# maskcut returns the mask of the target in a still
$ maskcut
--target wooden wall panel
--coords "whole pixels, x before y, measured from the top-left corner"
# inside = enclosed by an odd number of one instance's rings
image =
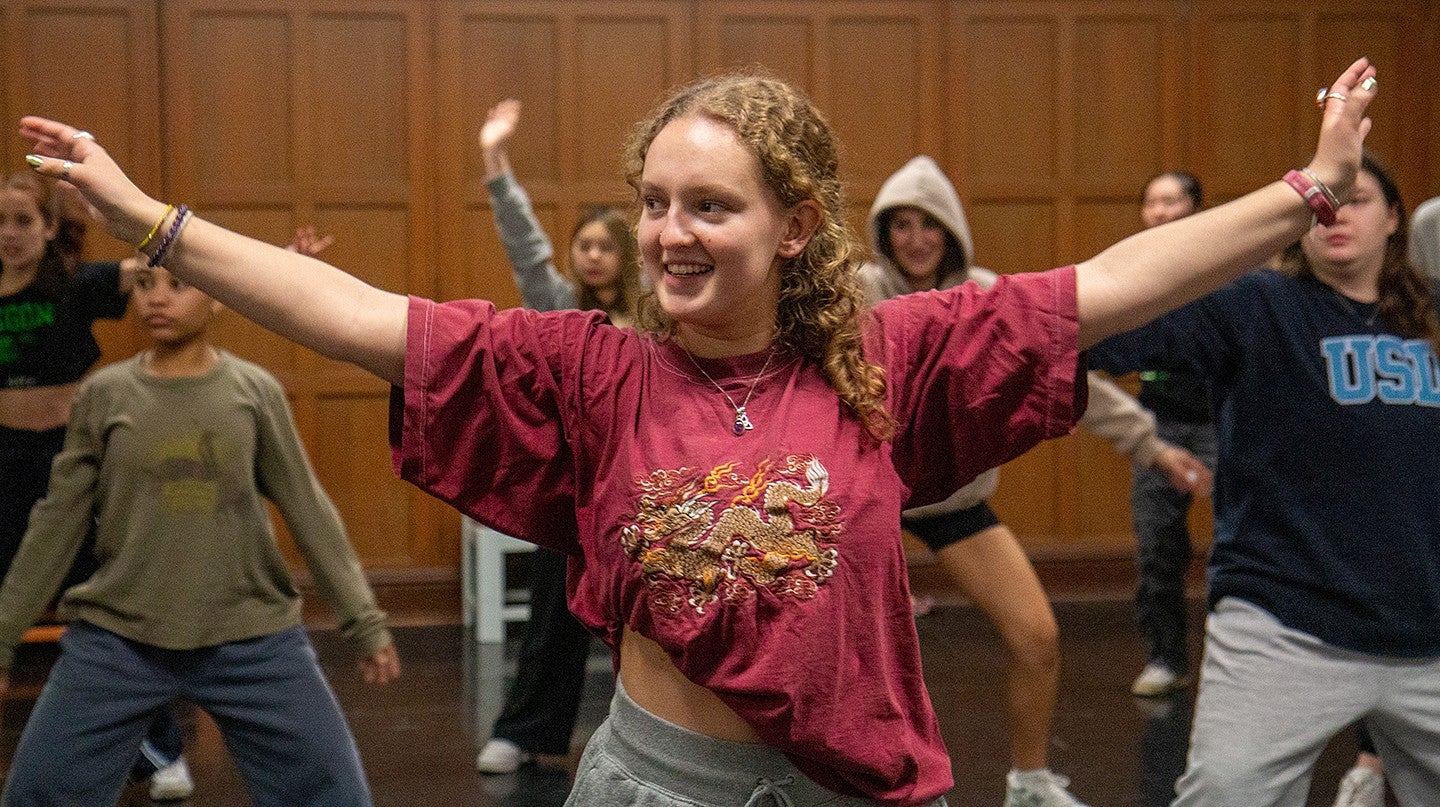
[[[1165,124],[1163,113],[1165,20],[1158,17],[1088,17],[1078,22],[1075,39],[1074,142],[1070,153],[1077,185],[1085,194],[1129,198],[1161,166]]]
[[[561,100],[560,87],[559,32],[560,20],[552,17],[511,17],[498,14],[466,16],[459,24],[458,55],[465,68],[459,79],[460,131],[469,138],[465,145],[464,175],[474,184],[466,189],[469,198],[483,198],[484,190],[478,184],[484,173],[481,155],[475,139],[485,120],[487,110],[499,100],[513,97],[523,101],[521,130],[511,144],[509,153],[517,175],[525,177],[529,188],[544,185],[552,187],[564,176],[573,175],[573,163],[567,171],[563,159],[558,135]]]
[[[1049,202],[1026,200],[969,201],[962,198],[975,241],[974,263],[1003,274],[1037,270],[1051,267],[1058,262],[1053,249],[1056,226],[1054,207]]]
[[[396,539],[412,534],[415,521],[413,488],[395,482],[391,469],[389,451],[385,441],[375,439],[375,428],[387,420],[388,398],[383,395],[365,395],[323,394],[316,401],[317,416],[324,428],[315,430],[307,445],[318,476],[344,518],[357,553],[369,568],[409,568],[435,566],[438,558],[430,556],[428,544]]]
[[[406,52],[407,20],[402,14],[370,14],[343,13],[316,15],[311,41],[311,107],[316,157],[313,164],[316,195],[335,203],[356,204],[404,205],[408,195],[410,146],[406,127],[396,125],[396,110],[404,110],[410,97],[406,61],[395,57]]]
[[[963,34],[950,54],[964,60],[963,84],[956,88],[964,94],[952,125],[964,129],[966,188],[972,197],[1044,196],[1053,190],[1057,154],[1058,52],[1058,20],[1018,16],[1008,17],[982,17],[963,21]]]
[[[187,63],[194,69],[169,91],[178,99],[183,91],[194,99],[194,114],[187,128],[193,148],[181,160],[188,173],[177,172],[176,180],[196,190],[196,205],[248,203],[284,204],[294,196],[295,164],[290,158],[297,146],[295,130],[298,110],[294,109],[297,44],[290,14],[259,10],[246,13],[217,10],[199,10],[189,21]]]
[[[584,16],[576,21],[575,43],[576,71],[574,75],[576,104],[574,124],[582,130],[586,140],[579,150],[575,181],[592,197],[605,194],[618,200],[628,197],[623,191],[622,153],[632,127],[664,97],[669,89],[689,74],[689,65],[680,54],[688,37],[688,21],[681,15],[664,16],[642,4],[629,14]]]
[[[807,93],[815,92],[815,77],[817,37],[815,19],[800,13],[792,3],[781,12],[768,5],[762,12],[753,4],[716,4],[702,6],[699,39],[702,50],[699,63],[705,67],[723,65],[737,68],[753,66],[782,77]]]
[[[1085,200],[1077,203],[1074,210],[1075,222],[1075,235],[1070,254],[1061,258],[1061,262],[1072,262],[1085,259],[1097,254],[1107,247],[1142,229],[1137,200],[1145,179],[1141,179],[1128,196],[1121,195],[1114,199]]]
[[[842,147],[842,170],[852,194],[867,205],[889,174],[917,154],[934,154],[940,140],[935,136],[941,116],[939,93],[934,81],[940,74],[941,52],[936,34],[939,21],[933,10],[918,4],[896,4],[862,14],[857,11],[827,22],[822,39],[827,72],[817,99],[831,120]]]
[[[564,268],[569,235],[583,208],[595,204],[628,204],[634,195],[622,177],[621,151],[633,125],[670,88],[692,75],[686,47],[691,40],[689,10],[682,2],[618,3],[561,2],[457,2],[443,6],[436,24],[440,161],[464,167],[462,171],[440,173],[439,245],[441,265],[462,268],[441,278],[441,297],[481,296],[507,308],[520,303],[505,256],[493,231],[477,139],[487,109],[502,98],[515,97],[524,103],[520,128],[510,146],[516,175],[532,199],[556,250],[557,264]]]
[[[1300,149],[1301,114],[1314,95],[1302,99],[1299,78],[1305,72],[1288,49],[1274,44],[1300,41],[1303,27],[1298,13],[1225,13],[1199,21],[1195,111],[1196,148],[1189,169],[1201,177],[1214,203],[1245,193],[1293,166],[1296,154]]]

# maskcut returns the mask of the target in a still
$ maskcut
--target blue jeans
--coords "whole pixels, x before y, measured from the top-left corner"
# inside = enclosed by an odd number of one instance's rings
[[[24,729],[0,805],[115,804],[144,737],[157,712],[168,708],[177,696],[190,700],[215,720],[256,807],[369,807],[372,803],[356,747],[338,703],[322,675],[304,629],[298,626],[260,637],[196,650],[167,650],[129,640],[90,624],[72,621],[61,640],[61,653]]]

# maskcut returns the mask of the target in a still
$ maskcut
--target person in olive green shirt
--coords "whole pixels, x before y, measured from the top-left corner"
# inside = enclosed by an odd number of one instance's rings
[[[46,498],[36,506],[20,550],[0,591],[0,692],[6,689],[15,646],[54,594],[93,523],[98,571],[63,594],[59,614],[69,622],[57,661],[23,732],[0,804],[115,803],[152,718],[181,696],[215,718],[256,805],[370,805],[371,799],[353,738],[301,624],[300,599],[274,535],[265,499],[274,502],[345,635],[359,651],[364,680],[386,684],[401,671],[393,641],[335,509],[307,462],[282,387],[266,370],[212,346],[208,333],[219,304],[159,267],[138,270],[134,297],[141,321],[153,338],[153,348],[92,374],[77,397]]]

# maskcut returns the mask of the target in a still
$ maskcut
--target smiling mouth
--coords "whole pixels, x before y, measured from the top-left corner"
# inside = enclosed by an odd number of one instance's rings
[[[667,273],[676,276],[693,276],[707,273],[714,270],[712,266],[699,264],[666,264],[665,268]]]

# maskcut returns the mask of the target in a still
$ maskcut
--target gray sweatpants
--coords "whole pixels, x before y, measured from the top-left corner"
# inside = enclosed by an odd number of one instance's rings
[[[574,785],[566,806],[623,805],[637,807],[874,807],[875,801],[831,792],[804,775],[780,752],[768,746],[733,742],[699,734],[654,716],[631,700],[618,680],[610,714],[592,736],[579,763]],[[925,807],[946,807],[943,796]]]
[[[85,622],[71,622],[60,642],[62,651],[24,729],[0,801],[6,807],[65,804],[92,805],[115,804],[153,716],[177,697],[185,697],[213,717],[257,807],[368,807],[372,804],[356,747],[339,706],[321,672],[304,629],[298,626],[265,636],[196,650],[167,650],[135,642]]]
[[[1331,737],[1362,717],[1366,719],[1386,768],[1386,776],[1403,806],[1440,805],[1440,658],[1415,659],[1374,656],[1338,648],[1308,634],[1285,627],[1268,612],[1248,602],[1226,596],[1207,620],[1207,637],[1187,771],[1177,785],[1176,807],[1302,807],[1306,801],[1314,763]]]

